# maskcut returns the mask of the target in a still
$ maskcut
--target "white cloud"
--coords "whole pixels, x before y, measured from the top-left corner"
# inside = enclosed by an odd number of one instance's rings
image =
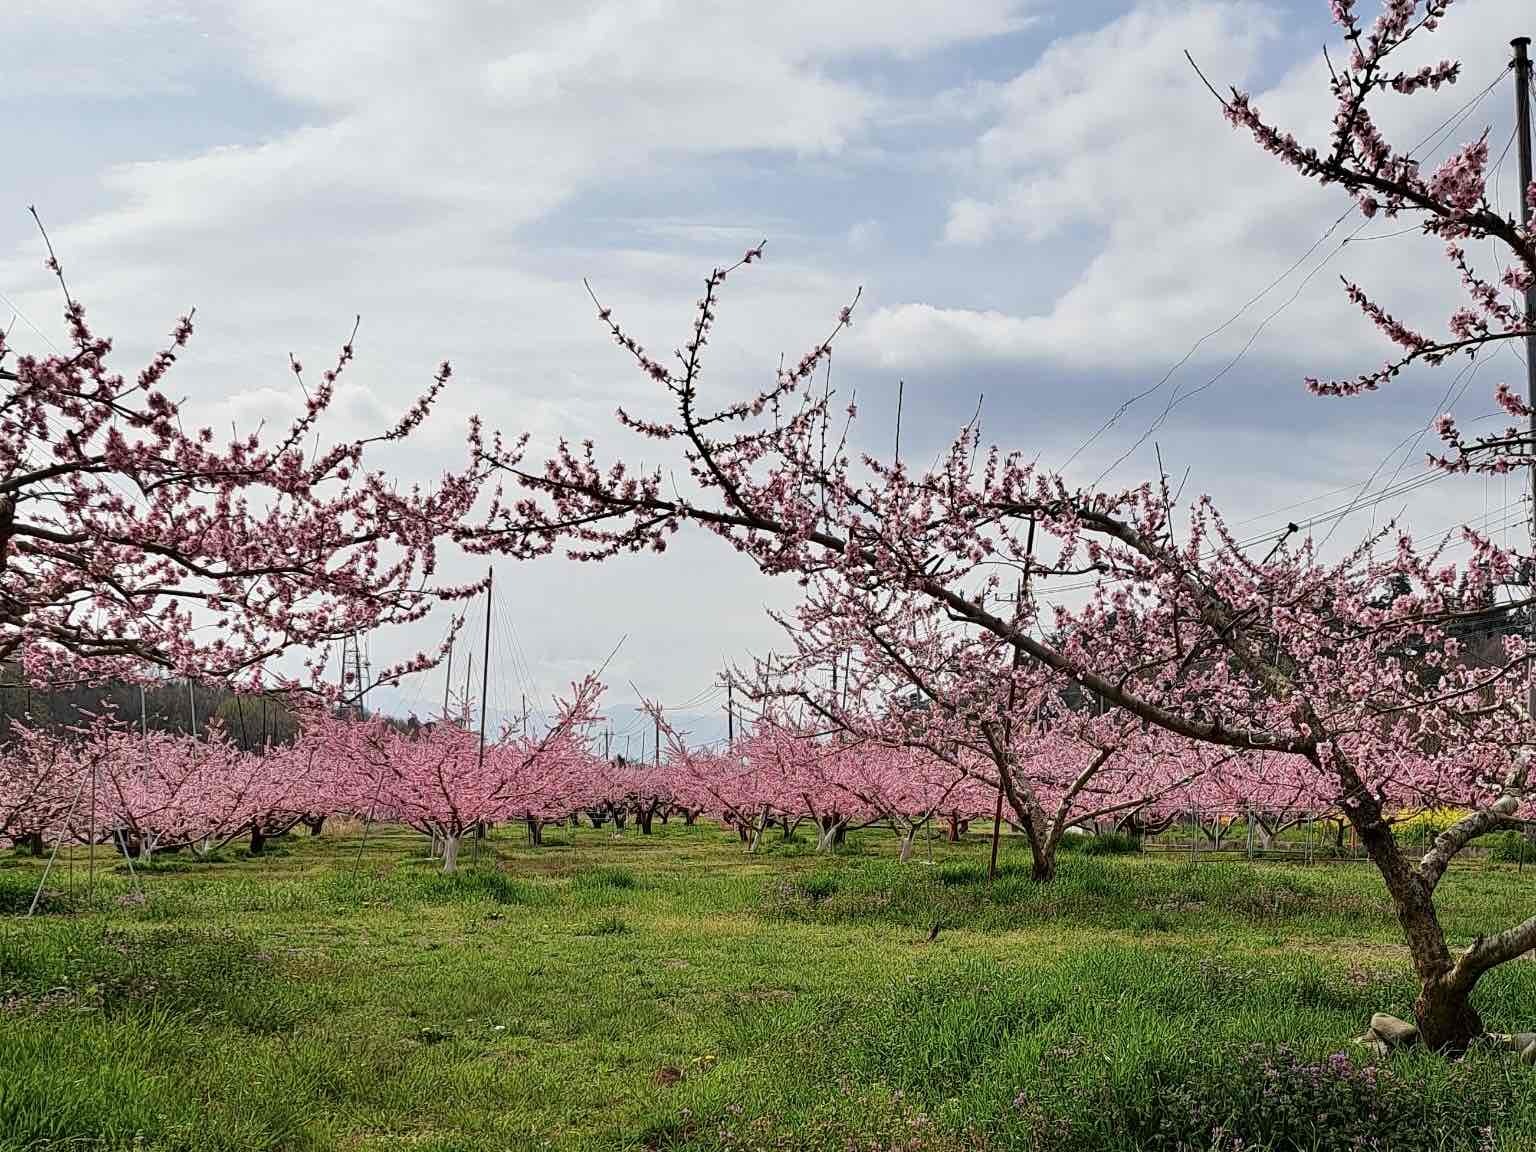
[[[1255,75],[1280,76],[1254,97],[1267,116],[1306,139],[1325,142],[1333,105],[1320,52],[1277,70],[1275,56],[1286,51],[1283,13],[1245,3],[1143,3],[1101,28],[1060,38],[1001,90],[999,116],[975,140],[962,193],[951,202],[944,235],[957,262],[970,247],[979,261],[1016,261],[1025,285],[1047,276],[1060,286],[1044,310],[1010,310],[1005,292],[991,292],[992,308],[967,310],[936,300],[885,302],[867,318],[856,344],[861,356],[890,368],[1009,358],[1121,369],[1175,360],[1268,285],[1276,285],[1240,319],[1206,341],[1205,354],[1230,356],[1254,336],[1257,358],[1298,362],[1297,374],[1371,367],[1386,351],[1375,328],[1351,312],[1337,286],[1342,273],[1380,291],[1386,304],[1415,323],[1438,327],[1458,301],[1459,288],[1434,246],[1408,237],[1370,244],[1367,238],[1401,230],[1401,222],[1379,220],[1342,248],[1361,220],[1352,218],[1318,242],[1349,201],[1306,181],[1227,126],[1214,99],[1184,58],[1187,49],[1217,86],[1252,87]],[[1457,56],[1466,64],[1464,82],[1434,97],[1382,97],[1379,121],[1394,141],[1416,141],[1481,89],[1505,62],[1507,37],[1529,13],[1522,0],[1489,0],[1452,13],[1418,53]],[[1493,119],[1508,134],[1507,92],[1475,109],[1470,128]],[[1065,267],[1028,267],[1033,251],[1073,261]],[[1287,279],[1282,275],[1314,242],[1320,245]]]
[[[109,169],[36,133],[23,150],[54,179],[72,168],[106,198],[75,219],[48,219],[72,285],[128,370],[148,356],[182,310],[199,305],[199,329],[170,384],[213,427],[285,421],[296,398],[287,353],[319,370],[363,313],[357,358],[344,379],[335,436],[398,413],[447,355],[457,373],[440,411],[409,452],[387,457],[408,482],[459,462],[467,414],[546,443],[562,432],[605,436],[613,406],[653,397],[597,326],[580,279],[585,274],[648,347],[678,343],[704,270],[766,234],[771,259],[728,285],[706,386],[734,392],[769,379],[781,352],[798,356],[863,282],[867,306],[838,357],[882,381],[911,370],[1040,365],[1061,372],[1158,372],[1311,244],[1338,209],[1228,129],[1181,54],[1187,46],[1218,83],[1277,76],[1259,100],[1282,121],[1316,132],[1329,115],[1316,58],[1274,68],[1282,17],[1250,4],[1143,5],[1101,28],[1060,37],[1007,83],[936,69],[933,93],[886,89],[869,59],[904,61],[1021,29],[1035,8],[1006,0],[754,4],[746,0],[627,0],[580,4],[231,0],[183,7],[99,0],[92,6],[29,2],[19,20],[23,69],[9,91],[62,92],[61,100],[179,91],[200,102],[241,101],[254,88],[285,116],[207,144],[123,144]],[[547,692],[631,632],[614,675],[671,698],[691,696],[726,658],[778,640],[757,605],[793,591],[754,576],[736,555],[706,540],[682,544],[662,562],[507,565],[498,580]],[[1341,317],[1333,272],[1345,265],[1405,296],[1409,313],[1433,319],[1444,298],[1433,251],[1405,240],[1355,248],[1321,271],[1255,350],[1302,370],[1378,347],[1371,329]],[[1441,41],[1472,59],[1457,105],[1491,75],[1522,0],[1485,0],[1475,21],[1453,9]],[[32,236],[0,265],[0,288],[58,340],[59,300]],[[1336,406],[1319,417],[1316,476],[1237,497],[1269,508],[1334,479],[1360,432]],[[736,203],[746,160],[778,184],[756,209]],[[862,186],[787,178],[868,165],[880,175]],[[950,204],[902,202],[921,179],[954,181]],[[1289,286],[1206,349],[1229,354]],[[657,181],[697,196],[674,210],[645,195]],[[375,660],[431,639],[416,633],[376,641]],[[1255,407],[1253,451],[1282,452]],[[58,60],[99,80],[63,84]],[[1082,436],[1058,424],[1048,434],[1067,443]]]
[[[937,307],[926,304],[906,304],[881,308],[859,326],[860,346],[870,349],[880,362],[892,367],[935,367],[955,361],[957,349],[964,349],[963,358],[982,360],[1011,360],[1039,353],[1048,343],[1048,322],[1038,318],[1021,318],[997,311]]]
[[[187,76],[199,63],[188,50],[194,42],[202,47],[204,29],[193,7],[179,0],[92,0],[63,4],[47,0],[15,0],[6,7],[3,25],[6,49],[6,95],[11,98],[34,96],[58,100],[63,93],[70,99],[117,97],[184,90]]]
[[[217,428],[285,425],[299,396],[286,367],[292,351],[315,373],[331,360],[360,311],[357,359],[344,376],[330,435],[349,435],[392,419],[429,380],[439,358],[453,358],[457,378],[412,449],[383,457],[406,484],[460,463],[467,414],[548,445],[559,433],[607,432],[615,404],[653,397],[598,328],[579,278],[586,273],[648,344],[667,348],[687,324],[702,273],[767,234],[778,252],[795,246],[795,221],[771,218],[638,220],[629,234],[655,251],[544,241],[537,224],[584,192],[704,168],[722,154],[837,155],[863,136],[885,105],[880,91],[857,80],[857,61],[874,55],[906,59],[1020,26],[1018,0],[753,4],[640,0],[581,4],[230,0],[198,6],[29,4],[20,20],[39,56],[71,60],[102,78],[87,94],[55,70],[29,73],[38,91],[125,97],[192,86],[194,100],[240,100],[253,84],[295,123],[179,152],[172,143],[95,173],[108,204],[77,219],[56,219],[41,205],[75,292],[127,371],[152,353],[179,313],[198,305],[198,331],[168,385],[188,400],[189,417]],[[633,631],[629,672],[663,695],[692,690],[700,666],[776,640],[775,629],[740,597],[756,584],[733,554],[704,542],[685,547],[689,590],[678,595],[676,563],[574,575],[553,562],[504,574],[529,646],[547,661],[547,692],[577,664],[602,657],[622,630]],[[729,288],[732,311],[721,319],[709,387],[730,391],[769,379],[781,350],[796,356],[835,314],[854,281],[781,256]],[[58,342],[60,301],[31,235],[11,259],[0,258],[0,288]],[[422,631],[377,641],[376,659],[431,641]],[[619,578],[623,594],[597,592]],[[73,53],[52,51],[77,36]]]
[[[852,250],[859,252],[867,252],[881,243],[884,238],[884,231],[879,221],[874,219],[864,219],[855,222],[847,231],[846,242]]]

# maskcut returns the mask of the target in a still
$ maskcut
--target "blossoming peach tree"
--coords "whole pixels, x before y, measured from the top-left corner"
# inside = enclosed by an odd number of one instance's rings
[[[465,597],[478,589],[447,586],[437,579],[438,543],[472,508],[481,478],[476,468],[442,475],[432,489],[403,491],[364,459],[370,446],[406,440],[427,416],[449,378],[448,364],[391,428],[324,446],[318,432],[354,351],[350,338],[333,365],[312,382],[292,357],[288,367],[305,400],[300,414],[276,435],[253,431],[217,444],[213,428],[185,428],[186,404],[167,391],[171,369],[193,333],[190,314],[177,324],[164,349],[131,379],[109,368],[110,341],[97,335],[68,288],[50,243],[47,258],[64,297],[70,349],[48,356],[13,355],[0,335],[0,659],[17,662],[33,683],[141,675],[147,668],[260,685],[274,658],[298,649],[314,655],[351,633],[419,620],[439,601]],[[432,662],[420,654],[379,675],[386,681]]]
[[[471,548],[529,558],[558,549],[584,561],[664,547],[685,524],[716,534],[767,573],[832,584],[850,632],[886,629],[883,606],[893,600],[924,600],[954,628],[995,641],[1095,703],[1190,746],[1210,746],[1243,761],[1256,793],[1303,792],[1347,818],[1390,893],[1419,982],[1418,1031],[1431,1048],[1460,1052],[1484,1031],[1471,995],[1481,975],[1536,946],[1536,915],[1453,949],[1440,922],[1435,894],[1453,858],[1476,838],[1528,812],[1530,719],[1525,708],[1526,644],[1508,636],[1490,659],[1468,660],[1457,623],[1488,610],[1499,588],[1515,580],[1518,558],[1467,528],[1472,558],[1459,566],[1401,536],[1379,533],[1338,561],[1287,535],[1257,560],[1230,534],[1211,500],[1197,500],[1181,530],[1160,484],[1113,492],[1082,491],[1031,462],[1031,453],[985,447],[970,424],[930,469],[851,450],[855,411],[818,378],[853,310],[845,308],[830,334],[754,396],[705,402],[703,364],[722,287],[763,248],[708,276],[685,343],[669,357],[650,352],[600,304],[598,318],[665,400],[670,411],[617,413],[622,430],[684,454],[686,477],[601,457],[594,442],[562,443],[541,462],[529,459],[529,443],[491,439],[479,460],[519,493],[464,530]],[[1475,141],[1430,176],[1382,140],[1365,107],[1383,89],[1414,94],[1455,80],[1454,63],[1395,72],[1388,57],[1414,34],[1434,28],[1445,4],[1391,0],[1369,30],[1358,25],[1349,0],[1335,2],[1349,52],[1333,74],[1339,109],[1331,148],[1316,152],[1271,126],[1240,92],[1226,102],[1230,118],[1307,176],[1346,188],[1366,213],[1419,213],[1426,231],[1443,237],[1472,298],[1444,340],[1415,334],[1351,286],[1353,297],[1405,351],[1381,370],[1315,392],[1368,392],[1413,362],[1432,364],[1528,333],[1531,321],[1465,259],[1463,241],[1493,238],[1515,255],[1502,287],[1523,290],[1536,267],[1531,231],[1488,208],[1483,145]],[[1435,796],[1468,810],[1417,859],[1392,833],[1391,816],[1407,797]],[[1056,578],[1088,569],[1096,587],[1084,606],[1047,608]],[[1446,467],[1509,466],[1483,445],[1463,444],[1451,431]],[[1011,609],[999,608],[1005,574],[1026,588]],[[1017,749],[1003,747],[1001,762],[1016,771]],[[1523,411],[1504,390],[1505,408]]]

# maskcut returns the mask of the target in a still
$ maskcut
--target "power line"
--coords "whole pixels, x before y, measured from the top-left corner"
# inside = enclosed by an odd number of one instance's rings
[[[1058,471],[1065,471],[1078,456],[1095,442],[1138,402],[1160,390],[1168,381],[1198,350],[1205,342],[1221,333],[1298,270],[1356,208],[1352,203],[1288,268],[1247,301],[1225,321],[1197,339],[1179,360],[1175,362],[1155,384],[1124,401],[1108,419],[1069,456]],[[1506,64],[1488,84],[1443,121],[1408,152],[1410,157],[1432,139],[1443,134],[1445,139],[1467,119],[1475,108],[1500,83],[1510,66]],[[1430,151],[1431,156],[1441,145],[1437,144]]]
[[[1304,276],[1286,300],[1270,312],[1253,330],[1237,353],[1230,358],[1226,364],[1202,384],[1187,392],[1182,392],[1177,387],[1162,411],[1139,437],[1110,465],[1100,473],[1091,486],[1095,488],[1150,438],[1165,422],[1174,409],[1185,401],[1210,389],[1242,361],[1269,324],[1291,306],[1314,277],[1337,255],[1368,226],[1369,221],[1363,221],[1356,229],[1333,249]],[[1340,221],[1336,221],[1325,236],[1331,233]]]

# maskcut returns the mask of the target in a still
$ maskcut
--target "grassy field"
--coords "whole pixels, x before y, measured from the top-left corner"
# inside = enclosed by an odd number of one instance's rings
[[[0,1148],[221,1149],[951,1149],[1536,1149],[1536,1072],[1503,1055],[1477,1054],[1457,1065],[1412,1051],[1376,1062],[1348,1044],[1374,1010],[1409,1016],[1413,992],[1388,905],[1365,867],[1068,855],[1055,885],[1034,887],[1016,856],[989,887],[982,841],[932,845],[933,859],[897,865],[891,836],[860,838],[835,860],[775,840],[756,858],[712,826],[614,838],[610,831],[555,832],[540,850],[505,829],[454,877],[436,873],[421,838],[401,832],[288,838],[268,857],[195,864],[170,858],[133,881],[99,860],[94,903],[86,908],[83,855],[52,875],[40,915],[22,920],[41,862],[5,857],[0,872]],[[1494,866],[1458,870],[1445,883],[1446,922],[1459,941],[1530,911],[1536,871]],[[1491,1029],[1536,1027],[1536,963],[1520,961],[1487,979],[1479,1001]]]

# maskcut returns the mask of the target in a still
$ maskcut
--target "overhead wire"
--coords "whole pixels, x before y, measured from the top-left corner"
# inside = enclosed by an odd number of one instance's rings
[[[1193,357],[1200,347],[1240,319],[1247,311],[1277,288],[1308,261],[1313,254],[1357,208],[1352,202],[1291,265],[1245,302],[1227,319],[1197,339],[1157,382],[1124,401],[1107,420],[1074,450],[1058,471],[1063,471],[1139,402],[1161,390],[1178,370]],[[1431,156],[1472,113],[1504,77],[1510,67],[1507,63],[1490,82],[1420,140],[1406,154],[1411,157],[1432,140],[1439,140],[1430,151]],[[1266,326],[1276,313],[1272,313],[1259,328]],[[1119,459],[1095,483],[1119,464]],[[1136,444],[1143,443],[1150,430]]]
[[[1447,410],[1447,401],[1452,407],[1465,393],[1480,368],[1482,361],[1475,356],[1470,357],[1460,371],[1453,376],[1428,422],[1420,429],[1389,449],[1360,487],[1356,497],[1334,523],[1321,542],[1325,547],[1343,521],[1355,508],[1386,464],[1407,439],[1412,438],[1413,444],[1399,464],[1388,484],[1389,489],[1396,477],[1406,465],[1408,454],[1416,450],[1439,413]],[[1431,470],[1436,476],[1443,477],[1449,474],[1441,470]],[[1452,393],[1460,383],[1460,388],[1452,398]]]

